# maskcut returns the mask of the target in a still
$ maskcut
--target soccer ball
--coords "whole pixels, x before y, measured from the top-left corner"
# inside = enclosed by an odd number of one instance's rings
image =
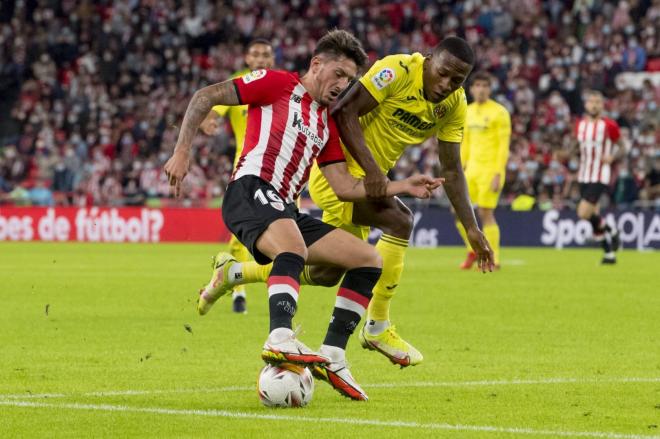
[[[311,401],[314,389],[314,382],[312,374],[307,368],[288,363],[284,363],[277,365],[268,364],[261,370],[258,381],[258,393],[262,404],[268,407],[302,407],[307,405]]]

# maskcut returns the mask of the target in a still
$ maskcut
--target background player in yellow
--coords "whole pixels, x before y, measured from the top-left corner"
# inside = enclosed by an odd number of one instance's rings
[[[349,173],[358,178],[363,178],[369,201],[345,202],[339,200],[317,167],[312,168],[309,190],[314,201],[323,211],[323,221],[366,239],[370,226],[384,231],[376,247],[383,259],[383,273],[375,287],[368,311],[367,322],[358,335],[363,347],[380,352],[401,367],[419,364],[423,359],[422,354],[399,336],[389,319],[390,302],[400,281],[405,253],[413,226],[413,214],[397,197],[386,197],[387,178],[385,174],[395,163],[409,145],[418,144],[431,137],[437,137],[444,188],[478,255],[478,262],[484,271],[492,268],[493,254],[486,239],[478,227],[470,202],[460,160],[460,148],[467,104],[462,85],[473,67],[474,56],[468,44],[460,38],[450,36],[433,49],[431,54],[393,55],[380,60],[340,98],[333,112],[344,145]],[[301,284],[333,286],[342,278],[344,272],[335,267],[313,266],[306,267],[301,277]],[[243,277],[246,283],[263,282],[267,279],[270,267],[251,263],[243,265]]]
[[[468,104],[465,135],[461,147],[461,158],[471,200],[478,206],[477,211],[485,236],[493,249],[495,266],[499,269],[500,259],[500,231],[495,219],[494,213],[505,179],[511,133],[510,115],[506,108],[490,98],[492,77],[486,72],[477,72],[472,78],[470,93],[475,102]],[[471,269],[477,257],[470,244],[464,226],[457,221],[456,226],[468,250],[467,258],[461,265],[461,269]]]
[[[207,135],[213,135],[217,133],[219,126],[218,116],[228,118],[234,134],[236,149],[234,167],[241,154],[244,141],[247,123],[247,105],[239,106],[225,106],[219,105],[213,107],[211,111],[200,125],[200,129]],[[271,43],[264,39],[255,39],[246,46],[244,60],[247,68],[234,73],[232,77],[240,76],[254,70],[273,68],[274,63],[274,56]],[[235,286],[232,294],[233,298],[232,304],[234,312],[241,313],[246,313],[246,294],[244,285]],[[242,262],[248,261],[250,257],[248,250],[232,235],[229,243],[230,253],[237,261]]]

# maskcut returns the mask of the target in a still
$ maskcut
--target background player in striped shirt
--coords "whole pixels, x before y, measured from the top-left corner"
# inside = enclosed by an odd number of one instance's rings
[[[316,159],[323,173],[341,199],[357,200],[366,198],[365,183],[349,175],[336,127],[327,109],[366,61],[366,55],[357,39],[345,31],[332,31],[319,41],[307,72],[303,77],[284,71],[259,70],[235,79],[204,88],[195,93],[187,109],[173,156],[164,167],[177,196],[190,164],[192,140],[199,125],[213,105],[249,105],[247,132],[244,148],[226,192],[222,208],[223,219],[228,227],[250,251],[259,264],[273,262],[268,279],[270,331],[261,356],[267,362],[293,362],[315,366],[315,374],[326,380],[341,393],[354,399],[366,400],[367,396],[351,375],[345,363],[345,346],[368,305],[373,288],[381,273],[381,258],[373,247],[346,232],[299,212],[294,202],[308,178],[312,163]],[[343,267],[346,273],[340,286],[326,337],[318,353],[298,341],[292,329],[292,319],[296,311],[301,272],[306,263]],[[254,264],[241,264],[226,253],[216,258],[212,279],[200,293],[197,309],[204,315],[217,299],[251,276],[246,270]],[[386,192],[390,197],[401,192],[426,199],[441,182],[423,175],[387,184]]]
[[[490,98],[492,78],[485,72],[477,72],[472,77],[470,92],[474,101],[467,107],[466,127],[461,148],[461,161],[463,166],[471,200],[478,206],[477,210],[484,233],[493,250],[495,267],[499,269],[500,259],[500,230],[494,215],[505,180],[511,133],[510,115],[505,107]],[[467,247],[468,253],[466,259],[461,265],[461,269],[470,269],[478,257],[473,250],[467,237],[465,229],[461,223],[457,221],[456,226]]]
[[[574,147],[579,147],[580,161],[578,173],[578,180],[581,198],[577,208],[577,214],[579,218],[589,221],[593,228],[593,235],[595,240],[600,242],[604,251],[603,264],[616,264],[616,252],[620,245],[618,232],[614,226],[608,225],[600,215],[599,201],[602,195],[607,192],[612,176],[612,163],[624,152],[618,143],[620,136],[620,130],[617,123],[603,115],[604,105],[604,99],[602,93],[596,90],[590,90],[585,93],[585,115],[576,121]]]
[[[219,127],[219,116],[228,118],[234,134],[236,149],[234,163],[234,169],[242,151],[246,132],[248,105],[230,106],[218,105],[213,107],[200,126],[201,131],[208,135],[215,135]],[[246,46],[244,61],[247,68],[236,72],[231,75],[231,79],[247,74],[251,71],[273,68],[274,62],[274,55],[271,43],[264,39],[255,39]],[[237,285],[232,292],[232,307],[234,312],[243,313],[247,312],[245,285]],[[233,234],[229,243],[230,254],[237,260],[241,262],[248,261],[250,257],[248,251]]]

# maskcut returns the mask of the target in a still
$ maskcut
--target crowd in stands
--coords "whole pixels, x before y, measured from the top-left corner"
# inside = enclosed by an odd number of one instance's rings
[[[523,193],[535,197],[539,208],[571,206],[579,196],[575,182],[578,159],[558,160],[556,150],[568,147],[575,118],[582,113],[582,92],[589,87],[603,91],[607,99],[607,114],[621,124],[625,158],[619,162],[612,183],[610,202],[622,206],[645,204],[660,207],[660,46],[659,42],[660,0],[554,0],[382,1],[372,0],[254,0],[232,1],[190,0],[67,0],[63,1],[3,0],[0,12],[0,203],[43,205],[139,205],[162,202],[209,205],[220,201],[229,177],[235,145],[228,125],[216,136],[197,135],[194,163],[186,180],[184,201],[168,200],[169,190],[162,168],[176,141],[177,129],[191,95],[202,86],[226,79],[233,72],[242,68],[243,44],[258,36],[273,41],[277,68],[304,71],[317,39],[327,30],[337,27],[351,30],[363,43],[372,61],[392,53],[426,52],[446,35],[458,35],[467,39],[477,53],[478,69],[490,71],[495,79],[493,97],[511,111],[513,132],[503,201],[504,205]],[[391,173],[394,178],[438,169],[434,141],[411,147]]]

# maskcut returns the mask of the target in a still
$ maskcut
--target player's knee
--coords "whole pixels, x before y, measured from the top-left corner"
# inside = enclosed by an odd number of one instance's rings
[[[301,257],[306,261],[308,257],[308,251],[306,246],[304,245],[298,245],[294,244],[289,246],[285,249],[283,249],[282,253],[286,252],[287,253],[292,253],[297,255]]]
[[[403,239],[408,239],[412,232],[414,224],[414,218],[412,212],[402,205],[401,208],[393,209],[390,215],[387,215],[388,222],[382,228],[383,232]]]

